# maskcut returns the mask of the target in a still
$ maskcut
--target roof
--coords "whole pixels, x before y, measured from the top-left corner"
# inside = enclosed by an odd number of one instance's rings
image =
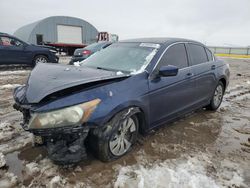
[[[6,36],[10,36],[10,35],[6,33],[0,32],[0,35]]]
[[[196,41],[187,39],[179,38],[169,38],[171,37],[167,38],[168,37],[164,38],[139,38],[133,39],[123,40],[119,42],[128,42],[143,43],[152,43],[163,44],[168,43],[183,42],[192,42],[201,44],[201,43]]]
[[[21,38],[26,41],[30,40],[29,39],[30,34],[33,30],[39,23],[43,21],[44,20],[40,20],[35,22],[34,22],[30,24],[24,26],[15,31],[13,35]]]

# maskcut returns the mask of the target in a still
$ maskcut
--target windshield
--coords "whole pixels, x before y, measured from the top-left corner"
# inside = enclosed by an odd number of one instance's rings
[[[92,56],[81,62],[81,66],[86,66],[94,68],[109,70],[114,71],[119,71],[134,74],[140,72],[142,72],[152,59],[160,46],[159,44],[143,43],[114,43],[105,49],[98,52]]]

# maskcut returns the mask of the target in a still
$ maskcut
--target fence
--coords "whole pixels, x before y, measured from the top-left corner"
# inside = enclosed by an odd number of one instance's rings
[[[250,47],[220,47],[210,46],[209,49],[215,54],[225,54],[240,55],[250,55]]]

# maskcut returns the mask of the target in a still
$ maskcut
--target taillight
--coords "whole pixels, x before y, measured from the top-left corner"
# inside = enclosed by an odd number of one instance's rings
[[[91,53],[91,51],[89,50],[85,50],[81,53],[84,55],[90,55]]]

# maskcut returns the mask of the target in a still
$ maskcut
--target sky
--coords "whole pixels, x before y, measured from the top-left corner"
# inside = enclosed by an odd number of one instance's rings
[[[12,34],[20,27],[25,25],[50,16],[69,16],[81,18],[91,23],[100,31],[107,31],[111,33],[118,34],[120,39],[124,39],[144,37],[178,37],[191,39],[200,41],[208,45],[227,46],[250,46],[250,0],[0,0],[0,32],[6,32]]]

